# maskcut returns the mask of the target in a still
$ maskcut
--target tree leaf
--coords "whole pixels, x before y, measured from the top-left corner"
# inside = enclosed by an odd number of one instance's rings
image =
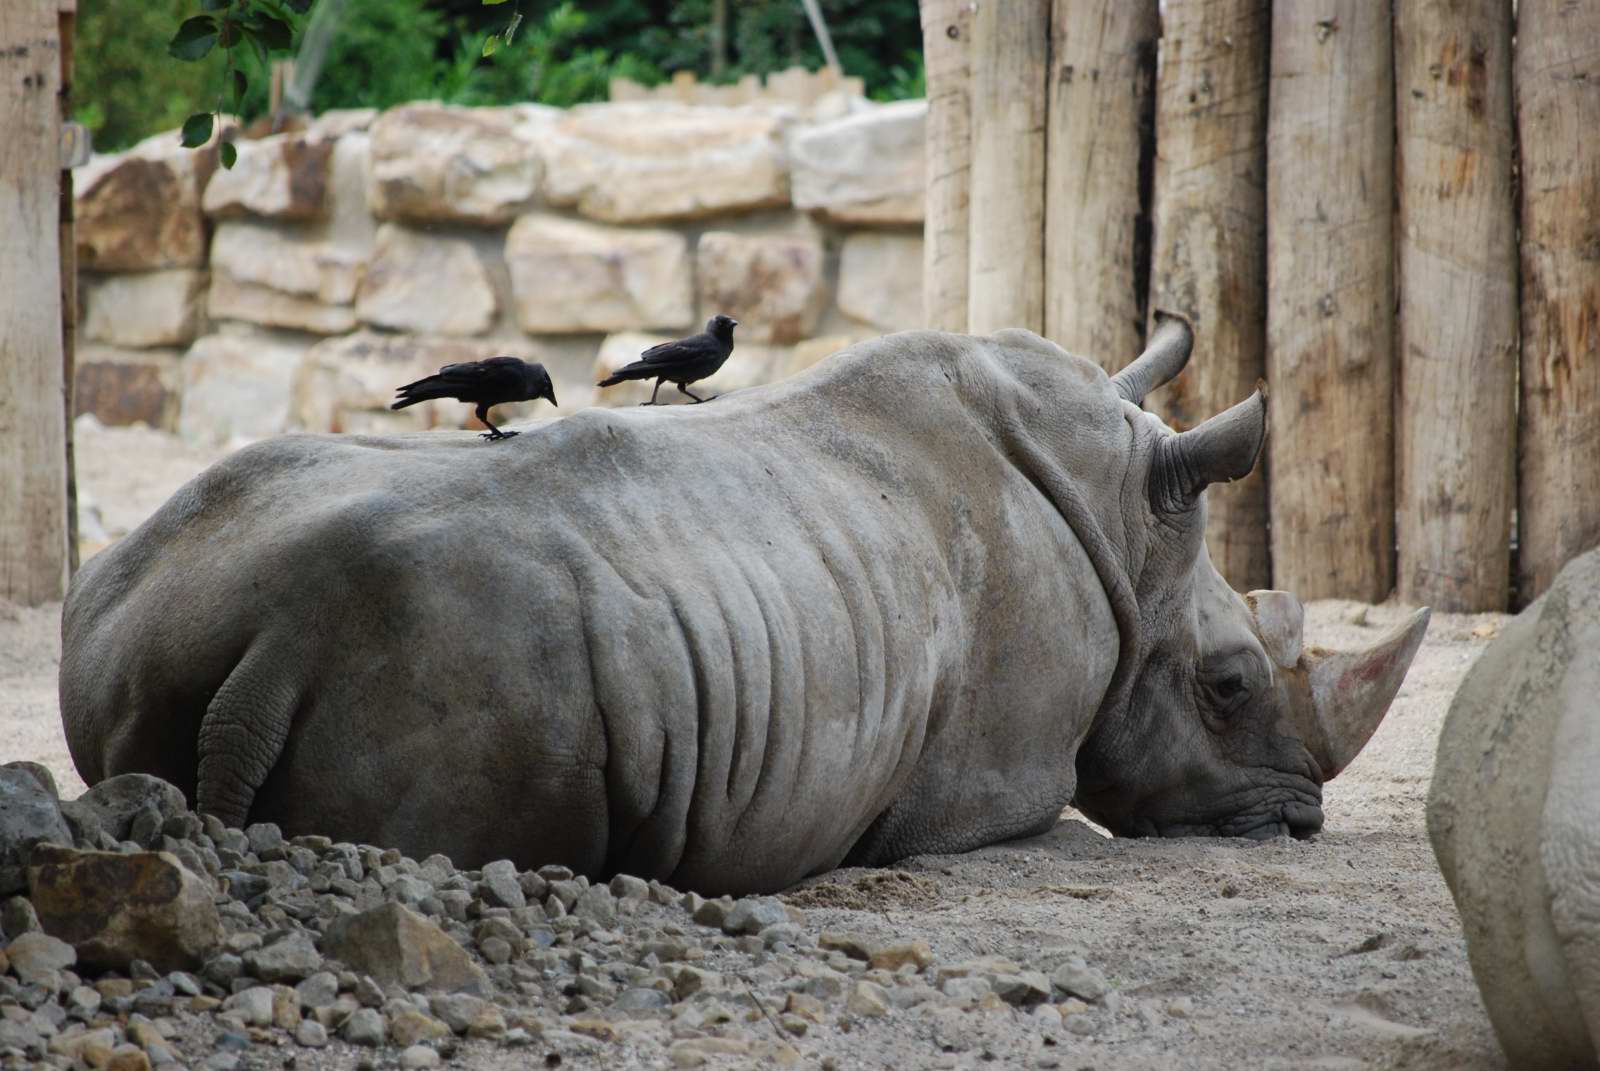
[[[210,140],[213,129],[214,117],[212,113],[197,113],[191,115],[183,124],[181,132],[181,143],[184,147],[193,148],[200,147]]]
[[[252,48],[263,69],[270,69],[270,62],[265,44],[258,33],[252,28],[248,26],[241,26],[241,32]]]
[[[484,41],[482,48],[482,56],[487,57],[491,56],[498,50],[500,42],[498,36],[491,34]]]
[[[231,14],[224,18],[220,26],[219,41],[223,49],[232,49],[240,40],[243,28],[236,15]]]
[[[312,4],[312,0],[286,0],[289,8],[297,14],[305,14],[310,8]]]
[[[483,0],[484,6],[492,6],[505,3],[508,0]]]
[[[219,153],[222,166],[226,169],[232,169],[237,159],[237,151],[233,142],[229,141],[225,141],[221,143]]]
[[[255,29],[265,47],[272,50],[288,50],[292,45],[293,34],[289,25],[275,16],[257,13],[255,20]]]
[[[206,11],[216,11],[223,10],[231,6],[232,0],[202,0],[201,5],[201,10]]]
[[[202,15],[192,17],[184,21],[168,45],[169,54],[180,60],[197,61],[211,51],[218,38],[218,28],[216,20],[212,16]]]
[[[243,71],[236,69],[231,72],[233,108],[236,114],[242,113],[242,103],[248,87],[248,79]]]
[[[509,22],[505,31],[505,40],[508,47],[511,45],[515,34],[523,19],[522,13],[519,11],[515,12]]]

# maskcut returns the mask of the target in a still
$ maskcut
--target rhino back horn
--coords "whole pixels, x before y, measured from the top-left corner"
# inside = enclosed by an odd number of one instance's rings
[[[1326,652],[1310,648],[1302,655],[1300,667],[1305,673],[1316,731],[1307,744],[1327,781],[1346,768],[1376,731],[1400,687],[1426,631],[1431,611],[1423,607],[1371,647],[1356,651]]]
[[[1160,324],[1152,334],[1147,348],[1137,359],[1111,377],[1111,384],[1122,399],[1139,406],[1147,394],[1173,379],[1182,371],[1190,356],[1194,339],[1192,328],[1184,317],[1173,313],[1159,313]]]

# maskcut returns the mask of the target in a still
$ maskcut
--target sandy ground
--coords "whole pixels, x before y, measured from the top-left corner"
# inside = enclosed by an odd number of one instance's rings
[[[915,858],[890,871],[837,871],[788,895],[821,925],[888,937],[928,939],[941,961],[994,953],[1032,962],[1056,949],[1075,950],[1108,975],[1122,995],[1117,1010],[1096,1016],[1092,1035],[1055,1034],[1047,1042],[1032,1022],[1012,1010],[965,1015],[955,1027],[908,1015],[865,1023],[851,1037],[813,1038],[820,1050],[841,1054],[839,1067],[1022,1066],[1077,1068],[1378,1068],[1471,1069],[1504,1067],[1469,972],[1458,921],[1426,840],[1424,806],[1438,731],[1464,673],[1505,619],[1501,615],[1438,615],[1388,718],[1362,756],[1326,790],[1327,826],[1312,842],[1109,840],[1069,812],[1053,834],[965,855]],[[56,700],[59,606],[24,609],[0,602],[0,760],[29,759],[49,765],[68,798],[83,790],[61,735]],[[102,533],[86,522],[85,554],[126,532],[212,458],[157,432],[79,425],[79,484],[98,511]],[[1329,647],[1369,642],[1407,610],[1325,601],[1311,606],[1307,637]]]

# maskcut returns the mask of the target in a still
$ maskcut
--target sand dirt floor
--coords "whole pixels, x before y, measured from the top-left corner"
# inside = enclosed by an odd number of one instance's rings
[[[1074,950],[1107,975],[1121,994],[1088,1034],[1043,1036],[1027,1016],[1008,1007],[941,1024],[899,1015],[860,1025],[846,1038],[830,1027],[808,1036],[801,1052],[831,1053],[838,1067],[973,1067],[1158,1068],[1476,1069],[1505,1067],[1471,978],[1459,923],[1425,836],[1424,809],[1436,740],[1452,695],[1468,668],[1506,619],[1501,615],[1438,615],[1389,716],[1366,750],[1325,792],[1326,828],[1312,841],[1112,840],[1069,812],[1050,835],[963,855],[914,858],[889,871],[836,871],[787,895],[822,927],[929,942],[941,961],[997,954],[1034,962],[1044,950]],[[51,767],[67,799],[83,791],[60,732],[56,695],[59,605],[27,609],[0,603],[0,761],[29,758]],[[98,523],[85,523],[85,554],[125,533],[212,458],[160,433],[79,423],[79,481]],[[1310,607],[1307,639],[1331,647],[1370,642],[1408,609],[1329,601]],[[515,1066],[506,1054],[458,1061],[468,1067]]]

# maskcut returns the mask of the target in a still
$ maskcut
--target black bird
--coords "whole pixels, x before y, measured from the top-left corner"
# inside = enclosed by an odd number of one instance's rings
[[[496,440],[518,435],[516,431],[503,432],[490,422],[488,412],[492,405],[543,398],[556,405],[552,381],[543,364],[526,362],[513,356],[496,356],[485,360],[445,365],[438,373],[397,388],[397,397],[390,409],[398,410],[426,400],[451,398],[476,405],[475,416],[491,430],[481,435],[485,440]]]
[[[626,380],[644,380],[654,378],[656,383],[651,399],[642,405],[654,405],[663,380],[675,383],[679,391],[697,403],[709,400],[699,397],[687,389],[687,385],[715,374],[730,356],[734,348],[733,331],[739,321],[720,314],[709,319],[704,332],[684,339],[660,344],[643,351],[640,359],[619,369],[598,384],[601,388],[615,385]]]

